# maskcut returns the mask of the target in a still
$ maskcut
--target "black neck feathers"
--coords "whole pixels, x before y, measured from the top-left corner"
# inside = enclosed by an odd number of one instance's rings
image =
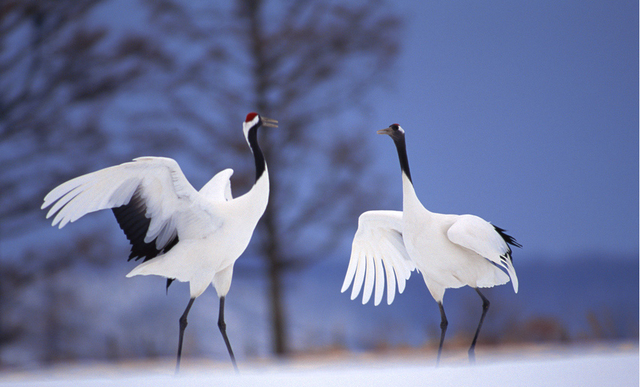
[[[264,158],[263,154],[258,144],[257,133],[261,123],[259,123],[254,126],[250,128],[247,136],[248,142],[254,156],[255,165],[256,169],[256,179],[256,183],[262,175],[266,169],[266,162]]]
[[[393,137],[393,139],[397,149],[401,170],[407,177],[412,184],[412,182],[407,154],[405,139],[404,135],[396,137]]]

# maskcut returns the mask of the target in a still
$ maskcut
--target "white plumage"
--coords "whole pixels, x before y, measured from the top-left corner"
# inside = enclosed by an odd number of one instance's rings
[[[265,161],[257,141],[257,129],[262,125],[275,127],[277,122],[250,112],[243,124],[243,131],[254,156],[256,167],[256,182],[249,192],[237,198],[232,198],[230,182],[233,170],[226,169],[218,173],[197,192],[188,181],[175,160],[159,157],[140,157],[132,161],[84,175],[63,183],[45,196],[42,208],[51,207],[46,218],[54,216],[52,224],[61,228],[89,213],[111,208],[132,246],[130,258],[143,258],[143,262],[132,270],[126,277],[138,275],[156,275],[168,278],[167,288],[173,279],[189,283],[191,299],[180,321],[178,367],[180,361],[183,336],[187,315],[194,300],[212,284],[220,298],[220,329],[235,368],[235,359],[224,328],[224,299],[230,288],[234,263],[247,247],[257,223],[266,209],[269,195],[269,179]]]
[[[355,299],[364,285],[362,301],[364,305],[369,301],[375,286],[375,293],[374,302],[377,306],[382,300],[385,283],[384,275],[386,274],[387,286],[387,303],[391,305],[395,296],[395,288],[397,283],[399,294],[404,291],[406,282],[415,268],[415,264],[409,256],[404,246],[402,234],[402,211],[369,211],[364,213],[359,217],[358,228],[353,241],[351,256],[342,292],[346,291],[353,279],[351,299]]]
[[[400,293],[405,289],[405,282],[416,267],[420,271],[431,294],[440,307],[441,315],[441,336],[438,354],[439,363],[447,322],[443,306],[443,299],[446,288],[474,287],[483,301],[483,312],[469,352],[470,360],[474,360],[474,348],[489,302],[478,289],[504,284],[511,280],[515,292],[518,292],[518,281],[512,262],[510,245],[521,246],[501,229],[474,215],[452,215],[432,213],[421,204],[415,193],[411,178],[406,150],[404,131],[399,125],[393,124],[388,128],[378,131],[379,134],[387,134],[391,136],[397,148],[402,173],[403,193],[403,211],[367,211],[360,216],[357,231],[353,240],[350,261],[342,288],[343,293],[353,284],[351,299],[355,299],[362,288],[363,294],[362,303],[367,303],[375,289],[374,304],[378,305],[382,300],[386,277],[387,291],[387,303],[391,304],[394,300],[396,282]]]

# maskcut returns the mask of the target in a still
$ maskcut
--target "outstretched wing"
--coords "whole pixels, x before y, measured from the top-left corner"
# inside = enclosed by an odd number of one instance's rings
[[[397,283],[399,294],[404,291],[406,282],[415,268],[415,264],[411,260],[405,248],[402,236],[402,211],[369,211],[364,213],[359,217],[358,226],[352,245],[352,250],[349,264],[341,292],[345,292],[353,281],[351,299],[355,299],[364,285],[362,301],[364,305],[369,301],[375,284],[375,293],[374,302],[376,306],[380,303],[384,289],[386,271],[387,291],[387,303],[391,305],[395,296],[395,288]]]
[[[517,247],[522,247],[514,238],[506,234],[504,230],[495,226],[479,217],[474,215],[461,215],[447,231],[447,235],[450,241],[473,251],[492,262],[505,268],[508,274],[511,279],[514,290],[517,294],[518,288],[518,279],[512,261],[510,244]]]
[[[119,224],[132,244],[132,250],[129,258],[142,257],[145,261],[167,251],[178,242],[178,223],[175,215],[179,212],[186,212],[198,192],[189,183],[175,160],[167,158],[151,157],[140,157],[132,161],[84,175],[63,183],[45,196],[42,208],[51,207],[46,218],[55,216],[51,225],[61,228],[89,213],[111,208]]]

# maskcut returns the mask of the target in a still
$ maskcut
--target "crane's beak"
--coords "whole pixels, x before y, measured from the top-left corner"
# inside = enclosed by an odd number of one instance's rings
[[[393,133],[393,129],[392,129],[389,127],[382,129],[377,131],[377,134],[382,134],[391,135]]]
[[[262,123],[264,126],[269,127],[278,127],[278,121],[274,119],[272,119],[265,117],[261,117]]]

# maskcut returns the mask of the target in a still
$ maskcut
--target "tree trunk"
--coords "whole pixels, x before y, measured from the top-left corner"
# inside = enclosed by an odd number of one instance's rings
[[[284,267],[282,263],[277,222],[272,205],[268,205],[262,218],[265,229],[262,251],[267,262],[270,312],[273,345],[272,350],[276,355],[281,356],[288,354],[283,296],[283,284]],[[261,9],[261,0],[244,0],[243,9],[249,22],[251,50],[254,61],[254,79],[256,100],[255,105],[259,114],[268,114],[270,110],[267,101],[267,90],[269,82],[269,65],[263,51]],[[274,197],[277,193],[277,174],[270,170],[270,202],[276,202]],[[267,159],[273,150],[272,142],[265,138],[262,142]],[[278,157],[272,157],[271,160],[276,161]],[[278,169],[276,164],[274,171]]]
[[[285,316],[283,298],[283,266],[280,261],[280,257],[276,230],[274,217],[272,211],[266,211],[263,218],[265,224],[267,240],[265,242],[265,250],[268,266],[269,291],[273,347],[273,352],[279,356],[283,356],[288,354],[288,345],[286,337]]]

